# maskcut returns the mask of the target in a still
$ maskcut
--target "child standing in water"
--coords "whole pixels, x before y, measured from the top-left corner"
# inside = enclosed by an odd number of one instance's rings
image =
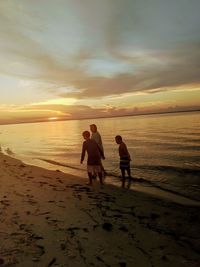
[[[93,175],[98,174],[99,179],[101,184],[103,184],[102,176],[101,157],[104,159],[104,155],[103,152],[98,145],[94,140],[90,139],[90,132],[88,131],[84,131],[82,134],[82,135],[85,140],[83,143],[82,148],[81,161],[81,165],[83,162],[85,157],[85,153],[86,151],[88,155],[87,164],[87,169],[89,180],[89,185],[92,185],[92,181]]]
[[[102,151],[104,156],[104,151],[102,139],[100,134],[97,130],[97,128],[96,124],[91,124],[90,126],[90,130],[92,134],[91,135],[91,139],[95,141],[96,141],[96,142]],[[102,172],[104,177],[106,176],[106,172],[102,163],[102,160],[101,162]],[[102,158],[105,159],[105,157]]]
[[[125,187],[125,181],[126,179],[125,172],[127,172],[129,180],[129,183],[131,178],[130,163],[131,159],[126,145],[123,141],[121,136],[119,135],[118,134],[115,138],[116,143],[119,144],[119,148],[120,164],[120,168],[122,176],[122,187]]]

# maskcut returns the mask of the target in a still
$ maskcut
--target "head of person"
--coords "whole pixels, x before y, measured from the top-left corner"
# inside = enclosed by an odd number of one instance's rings
[[[82,134],[83,138],[86,140],[90,139],[90,132],[88,131],[84,131]]]
[[[122,137],[120,135],[116,135],[118,136],[115,136],[115,140],[117,144],[121,144],[122,142]]]
[[[97,132],[97,126],[95,124],[91,124],[90,127],[91,132],[93,133]]]

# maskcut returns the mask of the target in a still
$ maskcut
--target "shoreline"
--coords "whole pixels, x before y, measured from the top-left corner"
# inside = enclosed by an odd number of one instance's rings
[[[133,178],[131,185],[130,190],[135,191],[142,192],[146,194],[152,195],[154,197],[176,203],[177,204],[189,206],[195,206],[200,207],[200,199],[192,198],[186,194],[186,195],[168,188],[162,187],[161,186],[151,182],[152,181],[145,180],[141,178]],[[87,172],[80,168],[77,168],[62,164],[58,162],[52,160],[48,160],[41,158],[34,158],[36,161],[45,163],[44,165],[36,162],[26,161],[26,159],[18,157],[14,154],[9,155],[4,153],[5,152],[0,152],[4,155],[12,157],[17,160],[23,161],[26,164],[31,166],[45,169],[51,171],[59,170],[65,174],[75,176],[82,181],[82,179],[87,180],[87,178],[80,178],[84,173],[87,177]],[[117,188],[121,188],[121,183],[119,179],[117,182],[112,181],[112,179],[117,177],[108,174],[106,178],[106,184],[116,186]],[[72,172],[68,169],[75,169],[76,172],[72,171]],[[55,168],[52,167],[55,166]]]
[[[0,154],[0,179],[1,183],[0,190],[0,211],[1,215],[0,224],[0,265],[5,266],[29,267],[58,266],[62,267],[73,266],[116,266],[173,267],[198,267],[200,262],[200,235],[199,230],[200,216],[198,207],[184,206],[140,192],[118,188],[112,185],[106,185],[101,187],[97,181],[92,188],[85,185],[86,180],[58,171],[51,171],[38,167],[25,164],[19,160]]]
[[[193,198],[189,197],[189,196],[173,190],[168,188],[162,187],[151,182],[152,181],[145,180],[141,178],[133,178],[133,181],[130,190],[141,192],[152,195],[155,197],[170,201],[179,204],[189,206],[195,206],[200,207],[200,200]],[[62,164],[53,160],[49,160],[41,158],[34,158],[40,162],[46,163],[46,165],[34,163],[35,164],[34,166],[40,167],[49,170],[54,170],[61,167],[61,171],[66,174],[78,177],[82,179],[81,176],[84,172],[87,177],[87,172],[80,168],[77,168]],[[109,172],[106,178],[106,183],[109,179],[109,185],[113,185],[119,188],[121,187],[121,182],[119,181],[114,183],[111,179],[117,177],[115,176],[109,175]],[[76,172],[68,172],[69,169],[75,169]],[[32,165],[31,161],[27,163],[28,165]],[[56,166],[53,169],[52,166]]]

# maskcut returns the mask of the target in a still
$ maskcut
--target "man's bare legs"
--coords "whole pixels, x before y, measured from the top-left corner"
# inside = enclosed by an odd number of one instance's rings
[[[100,184],[103,184],[103,178],[102,180],[103,175],[102,177],[102,172],[99,172],[98,175],[100,182]]]
[[[89,181],[88,185],[92,185],[92,181],[94,178],[93,179],[94,175],[92,173],[88,172],[88,175]],[[102,172],[99,172],[98,175],[100,183],[101,184],[103,184],[103,177],[102,179],[103,175],[102,177]]]
[[[92,185],[93,174],[89,172],[88,173],[89,182],[88,185]]]

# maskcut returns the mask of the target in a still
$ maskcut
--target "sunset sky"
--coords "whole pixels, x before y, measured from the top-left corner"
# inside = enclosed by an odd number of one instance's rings
[[[11,123],[83,118],[169,111],[198,109],[200,102],[200,1],[194,0],[81,0],[0,0],[0,123]]]

